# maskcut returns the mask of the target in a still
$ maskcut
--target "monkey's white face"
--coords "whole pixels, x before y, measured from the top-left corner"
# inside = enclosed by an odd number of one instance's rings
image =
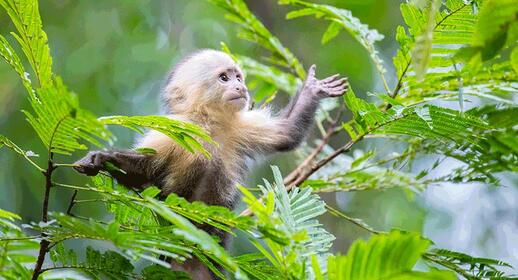
[[[170,77],[166,90],[166,97],[173,112],[184,112],[189,110],[206,106],[221,109],[225,112],[233,113],[247,108],[249,103],[250,97],[244,79],[242,72],[235,62],[228,54],[218,51],[206,49],[196,53],[179,63]]]
[[[218,71],[217,80],[222,93],[221,100],[224,105],[228,105],[231,109],[238,110],[244,109],[248,105],[249,97],[248,91],[246,86],[244,80],[243,76],[240,70],[236,67],[230,67],[223,70]]]

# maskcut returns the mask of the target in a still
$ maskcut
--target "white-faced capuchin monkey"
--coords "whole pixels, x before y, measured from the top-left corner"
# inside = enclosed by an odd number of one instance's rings
[[[219,145],[204,145],[213,157],[209,159],[200,154],[194,154],[185,150],[168,137],[156,131],[149,131],[139,142],[137,147],[153,148],[157,154],[147,155],[133,151],[99,151],[91,152],[84,158],[76,162],[76,171],[91,176],[95,175],[101,170],[108,171],[119,183],[134,189],[141,189],[153,185],[162,189],[162,195],[167,195],[174,192],[190,201],[201,201],[207,204],[224,206],[233,209],[239,198],[239,192],[235,185],[243,180],[247,170],[247,162],[256,156],[292,150],[298,146],[306,135],[313,120],[319,101],[324,98],[342,96],[348,86],[347,79],[334,75],[319,81],[315,76],[315,65],[311,66],[303,86],[285,108],[277,115],[273,115],[269,109],[250,109],[250,99],[242,71],[229,55],[216,50],[201,50],[189,56],[176,65],[168,78],[163,95],[163,99],[170,118],[194,123],[204,128]],[[207,269],[196,259],[187,261],[183,265],[172,264],[173,269],[182,269],[190,273],[194,279],[210,279]],[[223,246],[227,243],[227,234],[211,227],[202,225],[201,228],[219,237]],[[110,162],[124,171],[124,173],[105,167],[105,162]]]

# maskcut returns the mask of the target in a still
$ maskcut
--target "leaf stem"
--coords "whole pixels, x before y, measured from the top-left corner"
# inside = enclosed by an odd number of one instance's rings
[[[360,220],[354,218],[349,216],[342,212],[326,204],[325,206],[332,215],[343,218],[361,228],[373,234],[381,234],[386,233],[386,232],[375,230]]]
[[[57,167],[75,167],[79,166],[77,164],[61,163],[55,163],[54,166]]]
[[[19,241],[20,240],[28,240],[37,239],[41,237],[40,235],[35,235],[37,236],[18,237],[8,238],[0,238],[0,242]]]

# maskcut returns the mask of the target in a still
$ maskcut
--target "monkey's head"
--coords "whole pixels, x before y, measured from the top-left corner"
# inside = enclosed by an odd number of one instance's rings
[[[186,58],[175,67],[170,76],[165,91],[164,96],[168,106],[175,113],[190,112],[188,111],[195,110],[201,106],[216,109],[221,109],[225,112],[236,112],[248,108],[249,100],[250,99],[242,71],[234,61],[228,54],[215,50],[205,49],[197,52]]]

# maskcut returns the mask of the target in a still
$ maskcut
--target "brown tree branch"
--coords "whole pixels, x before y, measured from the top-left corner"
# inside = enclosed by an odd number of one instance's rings
[[[54,165],[53,160],[54,153],[52,152],[53,142],[55,136],[60,126],[70,115],[66,115],[58,121],[51,135],[48,147],[48,160],[47,169],[43,173],[45,177],[45,191],[42,209],[42,220],[44,223],[48,222],[48,208],[49,204],[50,190],[53,185],[52,180],[52,176],[53,172],[57,167]],[[42,272],[42,266],[44,262],[46,254],[48,251],[50,243],[46,238],[47,236],[43,231],[41,234],[42,239],[40,242],[40,247],[35,267],[33,273],[32,280],[37,280],[39,276]]]
[[[48,208],[49,202],[50,190],[52,186],[52,174],[55,168],[52,162],[52,158],[53,154],[51,152],[49,157],[47,170],[44,172],[45,178],[45,190],[43,203],[42,210],[42,222],[48,222]],[[32,276],[32,280],[37,280],[41,272],[42,267],[50,242],[44,238],[48,236],[44,233],[41,234],[42,239],[40,242],[40,247],[36,264]]]

